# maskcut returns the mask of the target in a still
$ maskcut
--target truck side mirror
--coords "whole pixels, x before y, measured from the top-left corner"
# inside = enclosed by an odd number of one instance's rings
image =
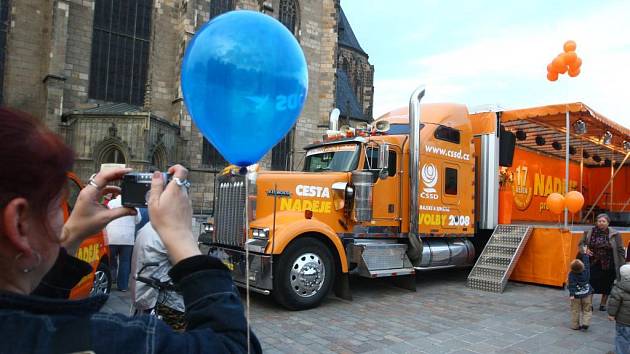
[[[389,144],[385,143],[384,143],[380,145],[379,150],[378,161],[377,166],[380,171],[379,172],[379,179],[383,179],[387,178],[388,174],[389,147]]]

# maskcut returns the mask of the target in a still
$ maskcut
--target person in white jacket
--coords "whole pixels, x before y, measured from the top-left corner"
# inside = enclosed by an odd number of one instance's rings
[[[116,279],[118,291],[119,290],[124,292],[128,290],[129,276],[131,269],[131,259],[135,237],[135,225],[140,222],[141,218],[140,213],[136,210],[136,216],[127,216],[116,219],[106,225],[106,232],[110,255],[110,268],[113,279]],[[122,207],[121,195],[119,195],[107,204],[108,208],[113,209]]]
[[[154,309],[166,323],[176,330],[183,330],[185,326],[184,313],[185,309],[183,297],[174,291],[159,291],[140,281],[133,279],[130,283],[132,305],[131,314],[136,315],[150,312]],[[173,266],[168,257],[167,250],[158,234],[149,221],[138,233],[133,251],[132,262],[132,273],[134,277],[147,263],[157,263],[157,266],[146,267],[141,275],[146,278],[154,278],[164,282],[170,282],[169,271]]]

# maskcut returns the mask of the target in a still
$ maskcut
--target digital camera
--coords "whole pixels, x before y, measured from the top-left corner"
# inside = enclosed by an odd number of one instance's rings
[[[146,208],[148,204],[152,180],[153,173],[146,173],[132,172],[123,176],[121,186],[122,205],[126,207],[131,207]],[[163,181],[165,181],[165,185],[172,180],[172,174],[162,173]]]

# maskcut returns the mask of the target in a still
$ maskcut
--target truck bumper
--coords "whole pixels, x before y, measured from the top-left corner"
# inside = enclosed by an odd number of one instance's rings
[[[267,295],[273,290],[273,282],[272,255],[249,251],[249,286],[251,290]],[[246,287],[246,255],[244,250],[224,247],[216,245],[210,246],[209,254],[220,259],[228,268],[231,272],[233,279],[237,286],[242,287]]]

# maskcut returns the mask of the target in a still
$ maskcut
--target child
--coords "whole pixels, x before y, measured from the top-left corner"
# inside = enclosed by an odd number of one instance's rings
[[[617,354],[630,354],[630,264],[625,264],[620,269],[620,281],[617,281],[613,287],[608,302],[608,316],[609,320],[616,321],[615,349]]]
[[[570,265],[571,271],[568,278],[568,285],[570,294],[571,306],[571,328],[575,330],[587,330],[590,324],[592,313],[592,290],[589,281],[590,276],[589,265],[589,258],[583,251],[577,256],[582,259],[577,259],[573,260]],[[582,323],[580,326],[580,315],[582,315]]]

